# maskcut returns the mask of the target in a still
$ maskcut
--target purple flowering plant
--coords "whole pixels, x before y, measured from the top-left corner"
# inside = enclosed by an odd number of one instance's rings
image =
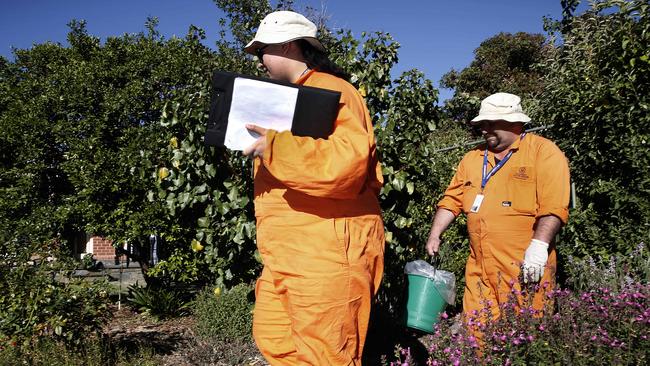
[[[548,289],[546,293],[549,301],[542,313],[529,306],[530,296],[522,289],[523,305],[517,301],[517,292],[513,289],[509,301],[500,305],[500,316],[494,321],[488,306],[480,313],[467,317],[461,326],[460,316],[452,318],[444,314],[440,322],[434,326],[434,333],[420,339],[428,351],[428,359],[415,359],[408,349],[396,349],[395,360],[390,366],[405,365],[556,365],[650,365],[650,285],[647,277],[650,272],[650,258],[646,246],[642,243],[628,256],[611,257],[608,261],[597,261],[590,258],[569,261],[576,276],[566,281],[567,288]]]

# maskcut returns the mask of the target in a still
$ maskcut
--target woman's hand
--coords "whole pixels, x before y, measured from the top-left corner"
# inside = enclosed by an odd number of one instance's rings
[[[259,135],[258,139],[252,144],[248,147],[243,150],[243,154],[247,156],[258,157],[263,158],[263,154],[266,147],[266,139],[267,129],[256,125],[251,124],[247,124],[246,127],[250,132],[256,135]]]

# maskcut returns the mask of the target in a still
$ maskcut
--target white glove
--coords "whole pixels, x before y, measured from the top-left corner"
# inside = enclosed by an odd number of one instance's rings
[[[524,283],[530,282],[532,283],[536,283],[540,281],[543,275],[548,258],[548,250],[549,244],[537,239],[532,239],[525,253],[522,268]]]

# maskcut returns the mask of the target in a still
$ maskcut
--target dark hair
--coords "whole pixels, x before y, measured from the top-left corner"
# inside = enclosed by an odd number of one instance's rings
[[[345,80],[350,81],[350,75],[340,67],[330,60],[325,52],[318,50],[307,41],[303,39],[298,39],[297,42],[302,52],[305,62],[309,68],[336,76]]]

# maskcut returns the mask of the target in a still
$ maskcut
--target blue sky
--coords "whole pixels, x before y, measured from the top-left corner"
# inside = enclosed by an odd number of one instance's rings
[[[378,0],[295,0],[295,6],[300,9],[307,4],[329,15],[329,25],[333,28],[350,28],[357,37],[363,32],[383,31],[391,34],[401,45],[399,54],[400,62],[393,75],[408,69],[417,68],[437,85],[441,76],[452,68],[461,69],[467,66],[473,58],[473,52],[482,41],[500,32],[519,32],[543,33],[543,15],[558,19],[561,15],[560,0]],[[221,13],[212,0],[0,0],[0,55],[12,60],[11,48],[29,48],[34,44],[50,41],[66,44],[67,24],[72,19],[86,20],[89,33],[103,40],[107,37],[143,31],[147,16],[157,16],[160,22],[158,29],[167,39],[173,35],[185,36],[190,23],[203,28],[207,34],[206,45],[213,46],[217,38],[218,23]],[[441,89],[441,101],[451,96],[451,91]]]

